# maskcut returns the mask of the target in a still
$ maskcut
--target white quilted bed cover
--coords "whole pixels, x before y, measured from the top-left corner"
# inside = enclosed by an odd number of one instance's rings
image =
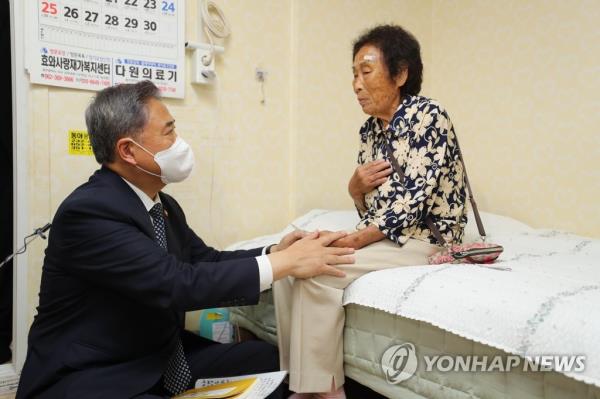
[[[384,270],[367,274],[354,282],[346,290],[343,304],[358,304],[416,320],[424,321],[466,338],[526,357],[542,355],[585,355],[585,370],[581,372],[563,372],[570,377],[600,387],[600,241],[553,230],[536,230],[512,219],[492,214],[481,213],[489,240],[504,245],[505,251],[494,269],[483,265],[426,265]],[[352,230],[358,220],[356,212],[314,210],[292,222],[302,229]],[[240,243],[231,248],[249,248],[274,242],[293,228],[289,226],[279,234]],[[466,242],[478,236],[471,216],[465,236]]]

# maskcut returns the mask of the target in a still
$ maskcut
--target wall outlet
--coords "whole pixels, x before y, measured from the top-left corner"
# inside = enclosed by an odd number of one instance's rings
[[[211,50],[196,48],[195,50],[194,48],[193,63],[192,82],[199,84],[212,84],[216,78],[215,63],[215,55],[211,54]]]

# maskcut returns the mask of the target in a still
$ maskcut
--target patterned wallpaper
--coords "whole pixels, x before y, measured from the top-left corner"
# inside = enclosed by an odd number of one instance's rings
[[[365,29],[379,23],[396,22],[411,30],[421,43],[425,67],[424,95],[436,98],[448,109],[462,143],[470,175],[482,209],[514,217],[533,225],[566,229],[600,238],[600,213],[596,209],[600,164],[600,69],[599,39],[600,1],[506,1],[502,2],[421,0],[223,0],[219,2],[232,25],[232,35],[224,44],[227,52],[217,60],[218,84],[213,87],[186,85],[186,99],[166,101],[177,122],[179,133],[194,147],[198,165],[188,181],[167,188],[180,201],[194,230],[210,244],[221,247],[236,241],[280,230],[294,217],[314,208],[348,209],[352,206],[345,188],[353,170],[358,148],[358,129],[366,117],[354,99],[351,86],[351,43]],[[97,168],[94,158],[67,155],[67,130],[85,128],[83,112],[93,93],[32,85],[30,93],[31,121],[29,162],[31,223],[35,227],[49,220],[62,200]],[[30,315],[35,313],[44,245],[38,241],[30,252]],[[194,39],[196,28],[195,1],[188,0],[187,36]],[[253,76],[256,66],[268,70],[265,87],[266,103],[262,106],[260,85]]]
[[[536,227],[553,227],[600,238],[600,212],[597,208],[600,195],[600,30],[600,2],[593,0],[564,1],[550,0],[486,2],[461,0],[457,1],[435,1],[433,9],[433,54],[432,95],[440,100],[449,111],[462,144],[467,165],[481,209],[513,217]]]

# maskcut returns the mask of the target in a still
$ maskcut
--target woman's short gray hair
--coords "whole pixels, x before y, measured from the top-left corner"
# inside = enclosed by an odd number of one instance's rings
[[[146,80],[135,84],[121,84],[107,88],[99,92],[88,107],[85,114],[86,123],[91,144],[97,162],[101,164],[109,163],[114,160],[116,142],[125,136],[134,137],[141,131],[146,124],[148,117],[146,105],[151,98],[160,99],[160,90],[151,82]]]

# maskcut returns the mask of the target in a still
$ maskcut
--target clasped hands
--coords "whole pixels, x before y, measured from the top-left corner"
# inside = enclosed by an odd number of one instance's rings
[[[347,232],[327,232],[319,231],[309,232],[301,230],[296,230],[283,237],[279,243],[271,247],[269,257],[273,270],[273,279],[277,280],[287,276],[292,276],[296,278],[308,278],[324,274],[339,277],[344,277],[346,273],[334,266],[354,263],[354,248],[331,246],[335,241],[347,236]]]
[[[283,237],[280,242],[272,247],[269,256],[272,265],[274,281],[287,276],[292,276],[296,278],[308,278],[324,274],[343,278],[346,274],[335,265],[353,264],[355,260],[353,255],[355,250],[376,241],[380,240],[385,237],[376,226],[370,226],[365,229],[351,233],[343,232],[319,231],[309,232],[298,230],[292,232]]]

